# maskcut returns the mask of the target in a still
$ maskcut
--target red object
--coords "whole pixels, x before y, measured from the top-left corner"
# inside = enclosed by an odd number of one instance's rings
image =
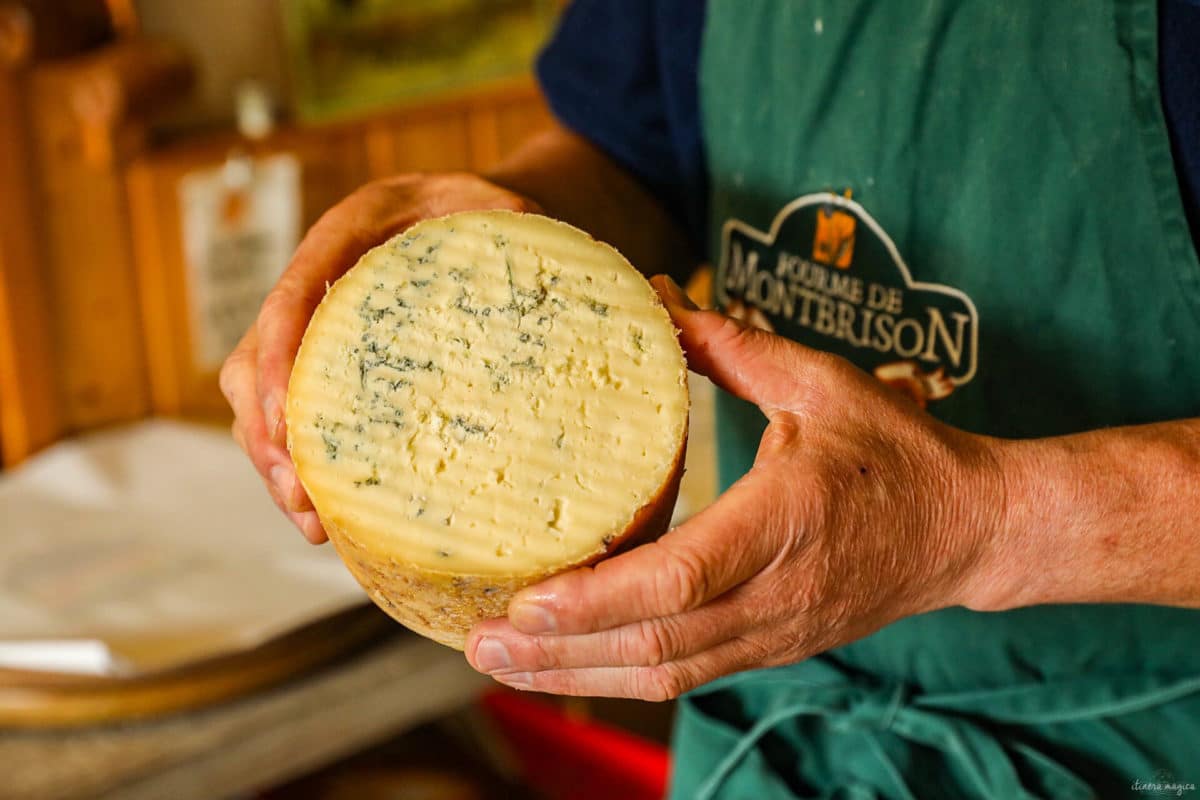
[[[526,784],[554,800],[660,800],[665,796],[669,764],[669,752],[662,746],[611,726],[593,721],[572,718],[556,707],[514,691],[493,690],[481,699],[481,705],[501,730],[520,764]]]

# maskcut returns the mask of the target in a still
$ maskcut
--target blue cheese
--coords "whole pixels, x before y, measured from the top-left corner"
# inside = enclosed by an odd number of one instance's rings
[[[297,471],[336,547],[375,600],[400,622],[458,648],[472,623],[500,614],[514,591],[547,575],[601,558],[623,542],[660,533],[674,501],[687,429],[686,365],[671,322],[649,284],[618,252],[570,226],[534,214],[467,212],[421,223],[369,252],[329,290],[309,325],[294,367],[286,408],[289,445]]]

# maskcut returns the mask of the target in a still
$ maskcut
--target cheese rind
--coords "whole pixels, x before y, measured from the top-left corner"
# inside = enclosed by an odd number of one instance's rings
[[[649,284],[616,250],[565,224],[535,215],[485,210],[425,221],[369,252],[328,291],[306,330],[289,385],[287,416],[289,448],[299,476],[338,552],[375,601],[399,621],[436,640],[460,648],[472,623],[504,614],[512,593],[549,575],[602,558],[626,542],[658,536],[667,525],[681,476],[687,425],[686,366],[669,317]]]

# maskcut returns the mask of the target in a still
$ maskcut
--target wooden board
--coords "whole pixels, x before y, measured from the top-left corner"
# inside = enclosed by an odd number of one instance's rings
[[[276,640],[260,648],[154,676],[126,679],[0,670],[0,727],[38,729],[115,723],[177,713],[222,702],[291,678],[383,635],[395,628],[388,618],[371,606],[340,614]]]
[[[86,54],[35,65],[29,70],[28,98],[34,206],[39,216],[38,260],[45,281],[54,358],[52,363],[65,430],[71,432],[141,417],[150,409],[145,360],[140,345],[141,330],[123,176],[124,164],[145,146],[146,116],[189,87],[191,76],[183,54],[168,45],[140,40],[116,42]]]
[[[17,64],[5,65],[0,58],[0,221],[0,328],[0,467],[11,465],[60,437],[63,426],[51,364],[53,348],[45,288],[36,257],[37,240],[36,223],[30,189],[28,132],[24,124],[24,70]]]
[[[257,790],[306,773],[379,742],[406,729],[464,707],[491,681],[468,667],[461,654],[418,637],[401,633],[365,650],[295,680],[223,705],[142,723],[60,731],[0,731],[0,773],[5,777],[1,792],[5,800],[209,800]]]
[[[41,62],[29,60],[40,48],[35,22],[57,20],[58,2],[30,17],[11,4],[0,4],[0,217],[5,224],[0,236],[0,442],[6,467],[63,435],[104,424],[139,418],[149,409],[146,372],[139,343],[141,334],[121,172],[128,155],[145,144],[145,115],[185,88],[191,78],[182,54],[169,46],[140,40],[108,44],[85,54]],[[95,7],[103,11],[100,3],[73,3],[70,7]]]

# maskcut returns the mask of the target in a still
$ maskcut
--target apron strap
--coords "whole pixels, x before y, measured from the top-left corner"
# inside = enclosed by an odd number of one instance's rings
[[[1088,677],[978,691],[923,696],[916,702],[922,707],[932,709],[946,709],[961,713],[980,714],[999,722],[1026,724],[1047,724],[1128,714],[1165,704],[1200,691],[1200,676],[1181,679],[1166,679],[1150,675],[1132,675],[1113,677]]]
[[[766,711],[706,777],[697,794],[699,800],[714,799],[727,779],[766,735],[790,720],[805,717],[822,717],[830,733],[866,733],[879,766],[880,789],[889,797],[917,800],[885,745],[895,746],[894,737],[941,752],[949,769],[972,796],[1035,800],[1020,780],[1021,769],[1037,775],[1044,786],[1053,788],[1054,796],[1066,800],[1095,800],[1095,792],[1077,775],[1055,759],[987,723],[1046,724],[1127,714],[1166,703],[1200,691],[1200,678],[1166,679],[1140,675],[1110,678],[1096,677],[968,692],[919,694],[903,683],[866,685],[825,659],[816,658],[789,669],[732,675],[695,692],[699,695],[729,689],[752,679],[756,688],[767,681],[780,689]]]

